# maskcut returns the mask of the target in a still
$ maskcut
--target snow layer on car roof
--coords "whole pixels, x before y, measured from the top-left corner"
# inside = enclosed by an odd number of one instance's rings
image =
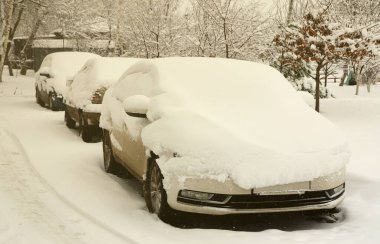
[[[80,77],[75,77],[75,79],[82,79],[82,82],[89,82],[106,85],[110,83],[116,82],[125,71],[132,65],[136,63],[140,59],[134,58],[112,57],[101,57],[99,58],[95,58],[88,60],[80,71],[83,75],[79,78]]]
[[[79,71],[88,59],[96,57],[100,57],[99,55],[91,53],[83,52],[58,52],[49,54],[46,58],[51,59],[50,72],[55,76],[59,76],[69,80],[73,78],[75,74]]]
[[[140,59],[130,58],[104,57],[89,59],[86,63],[74,78],[72,85],[68,88],[65,96],[67,100],[79,107],[82,107],[91,103],[90,99],[96,90],[102,88],[108,88],[112,84],[116,82],[125,71],[127,69],[133,64],[137,62]]]
[[[349,156],[348,146],[342,136],[333,125],[306,105],[284,77],[276,70],[264,64],[235,60],[200,58],[165,58],[140,62],[132,67],[126,72],[112,91],[111,96],[120,101],[131,95],[140,93],[152,97],[147,117],[153,122],[142,129],[141,134],[144,145],[155,153],[160,156],[159,163],[164,176],[169,179],[172,174],[177,176],[211,178],[223,181],[229,178],[244,189],[311,180],[340,170],[347,163]],[[116,120],[123,118],[127,124],[131,125],[129,116],[120,115],[110,118],[115,112],[103,111],[102,126],[107,128],[107,121],[121,125]],[[181,157],[171,157],[169,152],[179,154]],[[111,98],[107,98],[107,103],[115,103]],[[131,131],[139,126],[129,126]],[[140,132],[132,132],[133,136]]]

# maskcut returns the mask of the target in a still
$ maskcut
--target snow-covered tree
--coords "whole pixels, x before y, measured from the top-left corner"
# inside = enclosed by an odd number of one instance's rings
[[[190,13],[188,28],[190,33],[187,37],[192,43],[197,55],[202,56],[214,56],[230,58],[245,59],[258,59],[260,53],[263,46],[263,41],[264,37],[263,30],[267,27],[263,24],[267,22],[262,17],[259,8],[260,5],[258,1],[226,0],[191,0],[192,7]]]
[[[295,1],[291,0],[277,0],[273,2],[274,7],[271,15],[272,35],[269,39],[273,42],[268,43],[264,59],[272,66],[276,68],[290,81],[295,85],[294,82],[303,78],[310,67],[299,59],[298,60],[292,51],[294,49],[287,44],[293,33],[291,30],[297,27],[297,26],[302,20],[305,15],[312,10],[315,4],[312,0],[299,0]]]
[[[179,47],[181,25],[182,25],[181,17],[178,12],[179,0],[132,0],[127,4],[126,27],[124,41],[125,55],[130,56],[143,57],[148,58],[178,55],[177,51]]]
[[[316,111],[319,111],[319,106],[321,77],[323,74],[323,69],[327,64],[332,63],[339,59],[340,53],[336,45],[337,32],[333,29],[333,25],[330,25],[326,20],[326,16],[324,12],[316,14],[310,13],[304,16],[303,21],[298,25],[291,26],[286,28],[286,39],[280,42],[277,42],[280,47],[287,48],[285,53],[291,64],[300,64],[300,68],[306,70],[306,75],[314,79],[316,83],[315,90],[315,98],[316,102],[315,107]],[[312,72],[304,69],[307,65],[313,68]]]
[[[350,65],[353,70],[357,85],[356,88],[356,96],[359,92],[359,87],[361,83],[366,83],[369,79],[362,79],[369,76],[364,73],[370,72],[369,73],[373,72],[373,66],[380,62],[380,44],[378,40],[380,33],[380,5],[378,1],[368,0],[338,0],[333,2],[330,18],[342,24],[342,31],[344,32],[339,39],[339,45],[344,48],[343,57],[345,62]]]
[[[17,1],[13,0],[0,0],[0,22],[1,20],[0,27],[0,82],[2,82],[2,76],[4,64],[9,62],[8,58],[11,45],[10,45],[13,37],[21,19],[22,14],[24,11],[24,0]]]

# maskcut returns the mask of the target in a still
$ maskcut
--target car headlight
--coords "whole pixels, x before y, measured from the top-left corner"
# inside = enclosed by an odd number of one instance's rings
[[[345,188],[345,184],[343,184],[337,187],[326,191],[326,195],[331,199],[332,198],[334,198],[344,192]]]
[[[179,194],[180,196],[191,199],[202,200],[210,200],[214,195],[215,194],[203,192],[192,191],[190,190],[181,190]]]

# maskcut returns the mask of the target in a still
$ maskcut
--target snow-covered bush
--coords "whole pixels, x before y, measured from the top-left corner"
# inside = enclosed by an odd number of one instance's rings
[[[316,86],[315,88],[316,85],[314,80],[310,78],[304,78],[304,79],[293,81],[291,81],[292,86],[298,91],[305,91],[315,96]],[[320,86],[319,89],[319,97],[322,98],[334,98],[334,97],[330,90],[326,87]]]

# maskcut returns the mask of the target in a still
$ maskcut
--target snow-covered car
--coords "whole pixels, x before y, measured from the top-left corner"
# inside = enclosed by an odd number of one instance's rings
[[[106,172],[118,174],[124,167],[143,183],[144,195],[148,209],[163,219],[169,219],[174,210],[215,215],[246,213],[279,212],[334,209],[343,200],[345,191],[345,166],[349,159],[349,149],[344,137],[333,124],[308,106],[284,77],[276,70],[266,65],[252,62],[211,58],[163,58],[139,62],[133,66],[105,93],[99,125],[103,128],[103,145],[104,165]]]
[[[75,128],[77,123],[79,126],[79,130],[81,134],[83,141],[87,142],[96,141],[100,141],[101,137],[101,131],[99,128],[99,120],[103,96],[108,87],[117,81],[120,77],[132,64],[136,63],[140,59],[130,58],[106,57],[99,57],[88,60],[79,72],[75,76],[72,82],[69,82],[65,95],[64,104],[65,102],[65,121],[68,128]]]
[[[57,53],[52,53],[46,56],[43,61],[40,68],[36,73],[35,80],[36,102],[42,106],[45,106],[54,111],[64,109],[63,98],[63,93],[65,90],[67,81],[72,80],[75,75],[89,58],[100,57],[99,55],[85,52],[55,52]]]

